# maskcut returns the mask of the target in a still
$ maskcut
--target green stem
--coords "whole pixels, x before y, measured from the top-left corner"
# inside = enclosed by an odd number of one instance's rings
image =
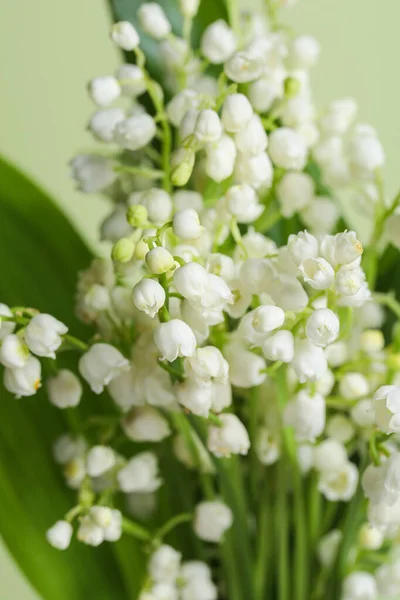
[[[138,175],[145,178],[152,179],[162,179],[164,176],[164,172],[161,170],[153,169],[148,167],[128,165],[118,165],[114,167],[114,171],[120,173],[126,173],[134,175]]]
[[[272,519],[270,519],[271,513],[270,488],[271,478],[264,477],[263,489],[260,504],[259,516],[257,524],[257,530],[258,534],[257,539],[258,543],[257,548],[257,555],[254,574],[255,600],[264,600],[270,574],[271,552],[272,547],[271,540],[271,532],[270,530]]]
[[[193,519],[193,515],[188,513],[182,513],[184,514],[177,515],[173,517],[168,521],[155,533],[154,538],[156,540],[162,541],[170,532],[178,526],[185,523],[191,522]]]
[[[79,351],[83,352],[87,352],[88,348],[89,350],[89,345],[75,337],[70,335],[64,335],[63,338],[65,344],[73,349],[79,350]]]
[[[290,600],[289,583],[290,579],[289,556],[289,527],[287,497],[287,478],[286,461],[283,453],[278,463],[278,487],[276,497],[276,506],[275,510],[276,518],[276,528],[278,552],[278,600]]]
[[[230,25],[235,34],[240,38],[240,15],[239,11],[238,0],[226,0],[226,4],[228,15]]]
[[[122,520],[122,528],[124,532],[141,541],[150,541],[152,537],[150,532],[146,529],[137,523],[125,517]]]
[[[396,316],[400,320],[400,302],[397,301],[393,293],[374,293],[373,296],[374,300],[380,304],[387,306]]]

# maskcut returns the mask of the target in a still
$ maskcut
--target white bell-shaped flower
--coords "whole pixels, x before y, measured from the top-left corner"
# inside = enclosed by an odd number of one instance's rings
[[[337,470],[331,471],[325,471],[321,472],[318,483],[318,490],[324,495],[326,499],[332,502],[345,501],[349,501],[353,496],[357,488],[359,473],[357,467],[352,462],[347,462]]]
[[[363,374],[355,372],[348,372],[343,375],[340,381],[339,386],[339,391],[340,395],[349,400],[353,400],[367,396],[369,392],[370,388],[367,378]]]
[[[216,500],[212,501],[202,502],[196,506],[194,520],[194,531],[199,538],[205,541],[216,543],[221,541],[226,530],[230,528],[233,522],[233,515],[231,509],[221,501]]]
[[[117,377],[122,373],[130,370],[130,363],[115,347],[104,343],[97,343],[90,347],[88,351],[82,356],[79,362],[79,369],[80,373],[90,386],[93,392],[99,394],[103,391],[104,387]]]
[[[130,51],[138,47],[140,41],[139,36],[136,30],[133,26],[129,21],[119,21],[112,26],[111,31],[111,37],[115,44],[121,48],[126,51]]]
[[[396,433],[400,432],[400,386],[386,385],[379,388],[374,395],[373,404],[376,422],[379,428],[386,433]]]
[[[355,571],[344,579],[343,584],[342,600],[378,600],[378,590],[376,581],[373,575],[365,571]]]
[[[266,370],[266,364],[264,359],[256,354],[250,351],[240,343],[234,342],[224,348],[224,353],[229,365],[230,380],[232,384],[238,387],[248,388],[260,385],[265,381],[266,377],[265,368]]]
[[[313,382],[317,381],[323,377],[327,369],[327,362],[322,348],[316,346],[307,339],[296,340],[294,357],[291,364],[300,383],[304,383],[307,381]]]
[[[147,406],[134,409],[124,417],[121,423],[122,428],[127,437],[133,441],[140,442],[157,442],[161,441],[170,435],[171,431],[168,422],[161,412],[151,407]]]
[[[280,361],[286,363],[291,362],[294,356],[294,337],[291,331],[281,330],[266,339],[262,346],[263,353],[266,358],[271,361]]]
[[[305,282],[309,284],[313,289],[322,290],[330,288],[333,285],[335,277],[335,273],[333,268],[330,263],[323,258],[320,257],[316,258],[307,258],[303,260],[299,266],[299,268]]]
[[[205,417],[207,418],[212,407],[214,395],[214,387],[212,383],[201,383],[194,379],[188,378],[178,386],[176,392],[178,401],[181,405],[194,414]]]
[[[243,51],[240,51],[235,53],[232,57],[228,59],[224,66],[224,71],[228,78],[237,83],[247,83],[258,79],[262,72],[262,64],[260,58],[252,55]]]
[[[210,426],[208,435],[207,446],[210,452],[219,457],[228,456],[232,454],[239,454],[246,455],[250,447],[250,442],[248,432],[243,424],[236,415],[229,413],[222,413],[219,417],[221,424],[220,426]]]
[[[327,308],[322,308],[313,312],[311,316],[308,319],[306,325],[306,333],[309,340],[317,346],[324,347],[335,341],[339,334],[340,326],[340,322],[336,314],[331,310]]]
[[[95,77],[89,84],[89,93],[93,101],[99,106],[107,106],[116,100],[120,96],[121,90],[120,86],[116,78],[111,75]]]
[[[151,555],[148,568],[151,578],[156,582],[166,582],[175,583],[176,579],[178,578],[181,565],[181,554],[169,545],[163,544]]]
[[[219,19],[207,27],[204,32],[201,39],[201,52],[211,63],[216,64],[224,63],[234,52],[236,48],[236,41],[234,33],[225,21],[221,19]]]
[[[98,110],[91,118],[88,127],[95,137],[102,141],[109,143],[113,141],[115,126],[125,118],[125,111],[120,108],[107,108],[109,109]]]
[[[328,438],[315,447],[314,452],[314,465],[316,469],[322,472],[335,472],[340,470],[348,461],[346,447],[341,443],[334,439],[330,439]]]
[[[55,358],[55,353],[62,343],[62,336],[68,332],[68,328],[61,322],[50,315],[44,313],[34,316],[26,328],[24,335],[26,343],[31,352],[39,356]]]
[[[164,288],[155,279],[143,278],[133,289],[132,296],[133,302],[137,309],[143,311],[153,319],[165,302],[166,296]]]
[[[193,356],[189,358],[185,359],[184,365],[187,375],[195,379],[200,383],[208,383],[213,382],[225,384],[228,380],[229,370],[229,365],[219,349],[213,346],[206,346],[201,348],[197,348]]]
[[[268,143],[268,138],[261,120],[258,115],[253,115],[245,127],[236,133],[234,140],[237,148],[239,152],[256,156],[262,154],[267,149]]]
[[[125,467],[122,468],[117,475],[117,479],[120,489],[126,493],[135,492],[146,493],[155,491],[161,486],[162,482],[158,475],[158,462],[155,454],[149,451],[140,453],[129,460]]]
[[[308,174],[295,172],[287,172],[278,184],[276,190],[278,199],[280,203],[282,213],[284,217],[289,218],[299,211],[302,211],[306,207],[312,204],[315,188],[314,182]]]
[[[13,313],[7,305],[0,303],[0,341],[2,341],[5,337],[13,332],[16,326],[14,322],[2,319],[1,317],[5,317],[8,318],[13,317]]]
[[[361,243],[357,238],[355,231],[347,231],[342,233],[337,234],[334,239],[334,258],[336,265],[347,265],[358,259],[363,254],[363,248]]]
[[[249,101],[245,95],[240,93],[229,95],[225,100],[222,108],[221,119],[225,130],[230,133],[237,133],[248,125],[253,115],[253,109]]]
[[[156,125],[154,120],[149,114],[137,114],[117,123],[114,132],[114,138],[117,144],[129,150],[134,151],[139,149],[147,145],[152,140],[156,133]]]
[[[41,385],[41,365],[39,360],[33,356],[29,356],[23,367],[14,368],[12,369],[6,368],[4,371],[4,378],[3,382],[5,387],[10,393],[14,394],[17,398],[34,395]]]
[[[194,131],[194,135],[201,144],[207,144],[217,142],[220,138],[222,134],[222,125],[217,112],[211,109],[203,109],[199,114],[196,120]]]
[[[178,211],[173,218],[173,230],[174,234],[184,240],[190,240],[198,238],[204,230],[200,223],[199,215],[194,208],[189,207]]]
[[[249,185],[244,184],[232,186],[228,189],[224,199],[224,205],[229,214],[236,218],[239,223],[249,223],[254,221],[261,215],[264,210],[264,206],[260,203],[257,195],[254,189]]]
[[[119,66],[116,72],[116,76],[121,88],[122,95],[133,98],[136,98],[145,92],[147,88],[147,83],[143,69],[134,64],[126,63]],[[134,107],[131,114],[133,115],[137,107]],[[136,113],[137,115],[140,111],[138,109]]]
[[[191,328],[183,321],[179,319],[173,319],[161,324],[154,330],[154,339],[158,349],[161,354],[161,359],[172,363],[176,358],[193,356],[196,346],[196,338]]]
[[[307,158],[307,148],[303,139],[299,133],[292,129],[283,127],[275,130],[269,135],[269,154],[274,164],[278,167],[290,170],[296,170],[301,171],[305,166]]]
[[[294,428],[296,439],[299,441],[306,441],[313,442],[324,432],[326,413],[325,399],[319,394],[309,395],[305,390],[301,390],[295,397],[286,404],[284,415],[284,420],[285,424]]]
[[[21,337],[15,334],[10,334],[4,338],[0,347],[0,363],[7,368],[20,368],[24,366],[30,355],[28,348]]]
[[[167,249],[162,246],[156,246],[147,252],[145,259],[146,265],[151,273],[156,274],[161,274],[166,272],[170,270],[175,266],[175,262],[173,257],[171,253]]]
[[[87,473],[92,477],[98,477],[110,470],[116,463],[116,458],[114,450],[108,446],[98,445],[92,447],[89,451],[86,458],[86,465]]]
[[[216,182],[220,182],[226,179],[232,175],[235,167],[235,162],[237,154],[235,143],[229,135],[222,134],[220,138],[216,141],[207,145],[206,150],[206,159],[205,170],[207,175]]]
[[[69,547],[73,532],[73,528],[69,522],[62,520],[58,520],[52,527],[47,530],[46,534],[46,538],[50,545],[55,548],[59,550],[65,550]]]
[[[71,407],[77,406],[80,401],[82,393],[82,386],[77,376],[71,371],[67,369],[61,369],[55,376],[51,377],[47,380],[47,389],[50,402],[54,405],[61,409]]]

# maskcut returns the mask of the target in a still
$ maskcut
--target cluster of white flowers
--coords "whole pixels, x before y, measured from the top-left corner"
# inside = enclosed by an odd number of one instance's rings
[[[78,277],[77,314],[97,329],[89,345],[69,336],[67,342],[81,352],[78,373],[95,394],[109,393],[114,404],[111,415],[97,415],[97,438],[62,436],[54,446],[54,459],[63,466],[66,481],[84,500],[47,532],[52,546],[67,549],[73,532],[72,520],[78,517],[77,539],[92,546],[119,539],[122,530],[150,541],[153,536],[134,522],[127,525],[110,499],[122,491],[132,514],[143,520],[156,512],[159,487],[168,485],[168,471],[161,467],[160,454],[170,451],[202,486],[193,505],[192,529],[200,541],[224,544],[224,533],[239,527],[250,535],[269,536],[274,527],[263,530],[256,507],[263,508],[262,480],[271,476],[271,492],[295,499],[302,478],[335,509],[337,502],[360,503],[361,524],[346,556],[346,529],[339,531],[330,512],[325,519],[327,530],[318,529],[314,543],[325,578],[339,555],[350,573],[344,581],[342,600],[376,599],[379,588],[400,589],[392,563],[375,570],[372,553],[393,545],[400,530],[400,393],[398,340],[388,345],[381,331],[385,318],[380,302],[400,311],[393,296],[374,293],[378,256],[374,239],[387,228],[399,246],[397,200],[388,208],[380,190],[384,153],[373,127],[356,123],[357,105],[351,98],[334,102],[318,116],[311,94],[310,71],[319,58],[319,43],[310,36],[293,37],[273,21],[278,6],[292,1],[268,2],[270,22],[246,13],[241,19],[242,35],[222,19],[210,24],[202,34],[199,51],[193,51],[187,35],[177,38],[160,3],[142,3],[137,16],[143,33],[157,41],[165,68],[164,91],[149,75],[137,30],[128,22],[115,23],[110,35],[116,45],[136,55],[136,64],[123,64],[114,75],[99,76],[90,82],[89,93],[98,108],[88,124],[91,134],[110,148],[106,153],[79,155],[72,160],[72,174],[83,193],[103,192],[112,202],[112,211],[100,228],[102,239],[112,243],[111,258],[98,258]],[[54,358],[68,329],[50,315],[21,313],[1,304],[0,355],[6,388],[17,396],[33,395],[40,385],[40,361],[34,356]],[[218,595],[209,568],[198,560],[181,564],[181,553],[164,543],[153,552],[140,600],[214,600]],[[356,231],[336,227],[341,213],[330,187],[354,189],[377,220],[365,260]],[[72,371],[60,369],[47,380],[50,401],[61,409],[78,405],[83,384]],[[179,0],[186,29],[198,12],[200,0]],[[251,493],[248,514],[245,499],[231,500],[244,477],[243,494]],[[142,94],[153,103],[147,111],[138,101]],[[121,451],[113,445],[122,435],[126,446]],[[362,506],[362,488],[368,500],[367,514]],[[273,227],[281,222],[283,234]],[[218,80],[209,73],[218,70]]]

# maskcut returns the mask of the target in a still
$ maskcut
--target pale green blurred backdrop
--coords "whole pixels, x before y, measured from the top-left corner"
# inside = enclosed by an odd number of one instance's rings
[[[107,208],[102,201],[76,193],[68,176],[67,162],[74,152],[90,147],[91,139],[85,131],[85,126],[92,107],[86,95],[85,84],[92,76],[111,73],[118,61],[118,55],[108,38],[108,17],[103,0],[1,0],[0,12],[0,151],[23,167],[49,190],[92,244],[96,244],[96,226]],[[400,142],[400,114],[399,109],[400,87],[398,63],[398,24],[400,20],[400,0],[299,0],[298,6],[285,12],[285,18],[297,31],[316,35],[322,43],[321,62],[314,72],[314,82],[318,103],[322,106],[331,99],[350,94],[361,102],[360,117],[377,127],[387,152],[386,179],[390,195],[400,186],[399,152]],[[0,546],[0,600],[32,600],[36,597]]]

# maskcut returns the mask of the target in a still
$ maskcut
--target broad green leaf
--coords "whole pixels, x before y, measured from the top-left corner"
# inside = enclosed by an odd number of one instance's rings
[[[158,42],[143,33],[138,22],[137,16],[137,12],[140,6],[148,0],[109,0],[110,6],[114,21],[125,20],[129,21],[138,29],[141,40],[141,47],[146,55],[148,69],[154,79],[158,81],[162,80],[163,67],[162,58]],[[220,18],[227,20],[226,2],[223,0],[202,0],[198,13],[194,20],[192,34],[192,39],[195,47],[198,47],[201,35],[205,28],[212,22]],[[159,3],[166,13],[174,31],[177,35],[181,35],[182,31],[182,18],[179,8],[178,0],[159,0]]]
[[[126,577],[121,577],[119,563],[112,545],[103,544],[100,548],[89,548],[75,540],[67,551],[60,552],[50,547],[45,540],[45,531],[74,504],[74,494],[66,488],[59,468],[52,459],[51,446],[56,437],[67,430],[67,417],[79,423],[80,409],[67,414],[50,405],[43,389],[35,396],[17,400],[0,388],[0,534],[20,567],[40,595],[47,600],[121,599],[135,598],[141,574],[134,578],[136,567],[133,551],[131,581],[125,586]],[[21,305],[31,306],[50,313],[66,323],[74,335],[87,336],[86,328],[74,317],[74,294],[77,271],[89,265],[91,254],[71,225],[48,196],[17,169],[0,157],[0,301],[12,306]],[[100,400],[85,391],[82,403],[84,411],[100,407]]]

